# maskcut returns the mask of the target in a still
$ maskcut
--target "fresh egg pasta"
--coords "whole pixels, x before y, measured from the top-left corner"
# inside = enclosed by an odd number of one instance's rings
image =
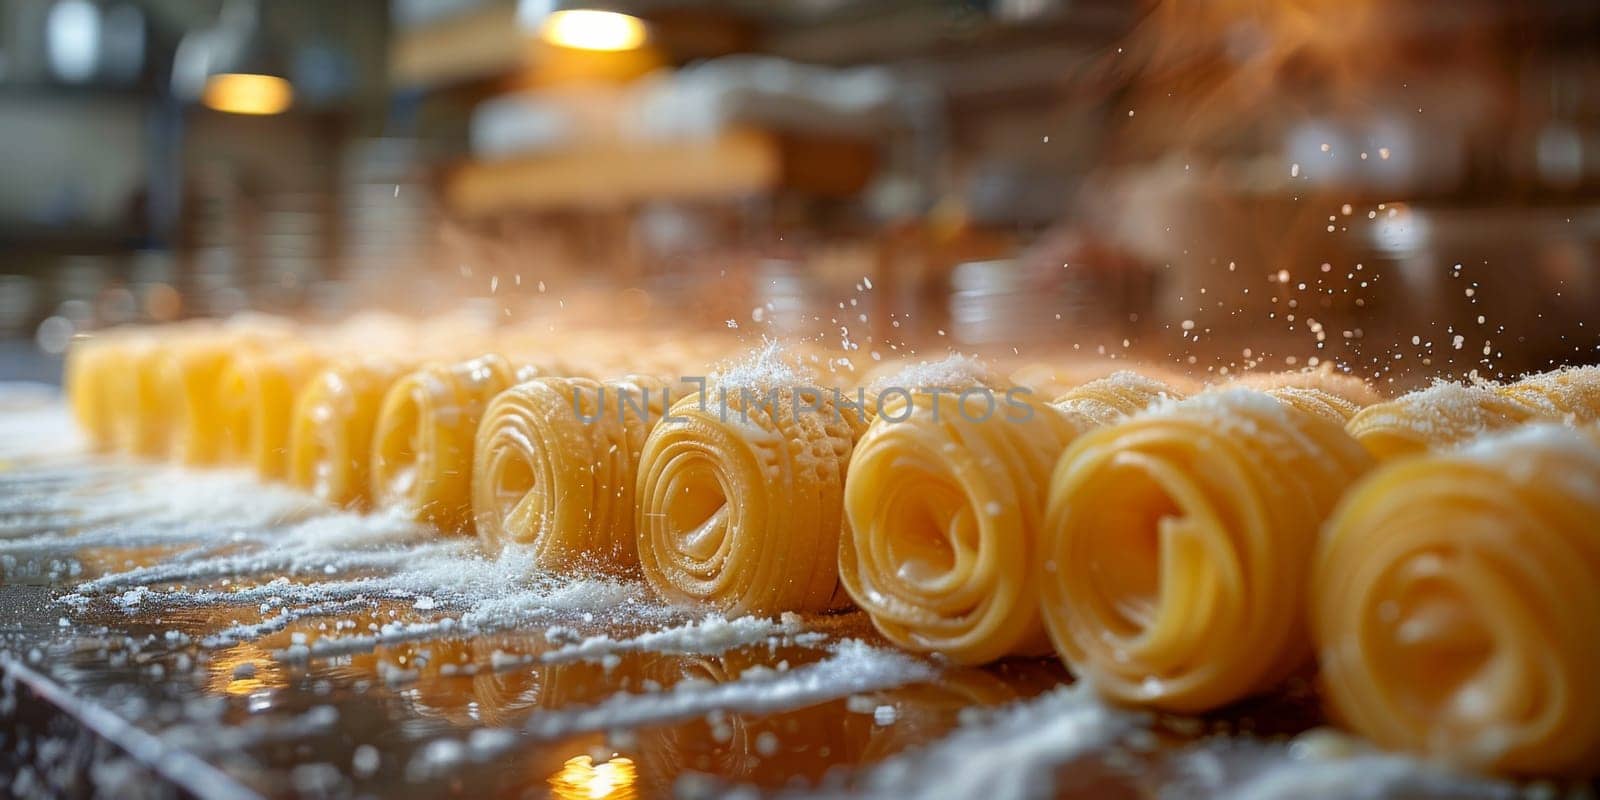
[[[1052,403],[958,358],[900,369],[898,374],[880,377],[874,388],[883,393],[888,385],[907,392],[893,394],[854,451],[846,488],[846,509],[849,521],[840,555],[840,577],[851,596],[887,637],[906,648],[943,654],[960,663],[983,663],[1008,655],[1044,652],[1049,646],[1038,616],[1033,570],[1049,479],[1060,452],[1081,432],[1178,393],[1159,381],[1123,371],[1082,385]]]
[[[650,434],[640,455],[636,528],[641,571],[654,590],[669,600],[706,603],[729,613],[769,614],[784,611],[823,611],[844,603],[838,584],[838,558],[846,472],[854,442],[866,425],[860,410],[840,403],[830,390],[806,388],[807,377],[790,368],[759,369],[752,367],[715,378],[704,393],[682,399]]]
[[[1040,556],[1042,614],[1056,648],[1070,667],[1113,700],[1185,713],[1211,709],[1268,689],[1311,660],[1312,651],[1304,620],[1306,588],[1317,532],[1345,488],[1370,466],[1370,458],[1336,421],[1259,392],[1231,388],[1159,407],[1080,437],[1063,455],[1053,476]]]
[[[537,566],[554,571],[584,568],[607,572],[635,572],[638,564],[634,509],[640,451],[650,430],[662,419],[670,392],[685,395],[660,379],[646,376],[630,376],[601,382],[586,378],[540,378],[513,386],[496,397],[485,413],[477,431],[473,472],[473,509],[478,537],[493,551],[510,542],[532,548]]]
[[[378,505],[400,509],[447,532],[464,532],[471,526],[471,491],[474,442],[478,424],[491,399],[516,382],[516,374],[510,362],[500,355],[492,354],[465,361],[424,367],[403,375],[387,390],[379,410],[370,465],[371,494]]]
[[[1281,389],[1314,389],[1330,395],[1356,407],[1361,408],[1382,402],[1383,398],[1370,384],[1357,376],[1336,371],[1331,364],[1325,362],[1321,366],[1307,370],[1276,372],[1252,372],[1239,376],[1230,383],[1234,386],[1272,392]]]
[[[292,424],[289,463],[289,482],[336,506],[363,509],[372,506],[370,471],[374,437],[383,398],[396,381],[413,368],[405,362],[386,357],[346,359],[323,369],[315,375],[298,395]]]
[[[1033,392],[1048,399],[1054,399],[1079,386],[1105,377],[1115,371],[1116,362],[1104,361],[1090,361],[1061,359],[1046,361],[1028,361],[1009,371],[1007,381],[1013,385],[1029,387]]]
[[[128,336],[119,355],[123,362],[112,385],[113,400],[120,407],[114,428],[114,438],[117,449],[128,454],[145,457],[161,457],[166,455],[169,442],[170,419],[168,411],[173,401],[161,369],[164,352],[173,345],[177,335],[158,336],[151,333],[142,332]]]
[[[219,452],[223,461],[250,465],[263,479],[281,479],[288,476],[290,433],[297,393],[311,378],[323,363],[322,355],[299,343],[286,343],[282,346],[258,349],[248,348],[231,358],[221,373],[215,395],[221,433]]]
[[[1086,427],[1110,424],[1143,410],[1158,401],[1182,399],[1183,394],[1167,382],[1130,371],[1119,371],[1104,378],[1083,384],[1061,395],[1053,404],[1059,409],[1083,421]]]
[[[91,448],[97,450],[111,450],[115,444],[118,419],[114,385],[123,362],[120,338],[116,332],[105,332],[90,336],[80,336],[73,341],[67,355],[64,370],[64,382],[70,412]]]
[[[224,437],[217,393],[229,363],[246,344],[231,337],[203,337],[167,350],[160,366],[165,384],[169,387],[170,403],[166,410],[171,416],[171,438],[170,455],[180,463],[197,466],[215,463],[221,457]]]
[[[1516,426],[1537,418],[1538,409],[1502,394],[1497,386],[1486,382],[1452,383],[1441,381],[1430,387],[1364,409],[1348,423],[1347,429],[1374,457],[1383,460],[1449,446],[1487,432]]]
[[[1426,455],[1388,464],[1350,491],[1331,522],[1317,558],[1311,594],[1311,618],[1326,696],[1338,718],[1382,746],[1420,753],[1473,767],[1518,773],[1593,775],[1600,771],[1600,583],[1600,432],[1539,424],[1479,440],[1459,450]]]
[[[1314,387],[1282,386],[1266,390],[1266,393],[1302,412],[1321,416],[1342,426],[1347,424],[1361,410],[1361,406],[1343,397]]]
[[[1600,420],[1600,366],[1566,368],[1526,377],[1501,388],[1500,394],[1537,410],[1540,416],[1547,419],[1584,423]]]
[[[1039,620],[1033,565],[1050,474],[1062,450],[1082,430],[1075,418],[1030,394],[975,383],[965,387],[920,388],[886,402],[859,443],[851,460],[845,494],[848,521],[838,559],[842,585],[884,635],[904,648],[945,654],[957,663],[976,664],[1011,655],[1047,652],[1049,645]]]

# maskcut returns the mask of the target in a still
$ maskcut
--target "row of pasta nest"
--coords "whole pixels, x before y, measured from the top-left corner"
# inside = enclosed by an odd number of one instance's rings
[[[194,464],[249,464],[265,479],[286,480],[342,507],[399,509],[450,533],[476,534],[491,553],[506,545],[532,548],[542,569],[640,575],[663,597],[738,613],[821,612],[858,607],[897,645],[967,664],[1053,652],[1112,701],[1179,712],[1204,712],[1268,690],[1315,665],[1332,715],[1382,745],[1515,774],[1593,774],[1600,760],[1600,526],[1600,368],[1565,369],[1508,383],[1446,383],[1386,401],[1362,380],[1328,370],[1258,375],[1207,388],[1155,371],[1092,374],[1038,363],[1005,372],[962,357],[861,370],[817,350],[769,346],[697,378],[694,372],[731,355],[726,340],[685,334],[560,335],[535,329],[490,331],[447,319],[416,323],[373,316],[322,329],[258,319],[117,330],[78,340],[68,358],[69,403],[94,446]]]

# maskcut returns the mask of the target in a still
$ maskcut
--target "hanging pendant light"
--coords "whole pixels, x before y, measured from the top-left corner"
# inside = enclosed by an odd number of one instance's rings
[[[625,12],[618,4],[597,0],[570,2],[566,0],[522,0],[518,7],[518,22],[526,29],[535,31],[542,40],[555,46],[578,50],[601,52],[619,52],[639,49],[649,41],[648,25],[640,18]]]
[[[216,27],[194,31],[183,38],[174,59],[173,90],[180,98],[198,101],[207,107],[220,112],[250,115],[271,115],[287,111],[294,103],[294,91],[278,47],[267,35],[260,21],[260,9],[256,0],[226,0]]]

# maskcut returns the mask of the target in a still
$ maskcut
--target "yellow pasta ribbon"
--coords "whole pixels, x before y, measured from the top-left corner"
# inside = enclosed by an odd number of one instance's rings
[[[1048,361],[1032,361],[1024,363],[1009,372],[1007,379],[1010,384],[1029,387],[1038,395],[1048,398],[1058,397],[1075,388],[1091,381],[1103,378],[1115,371],[1112,366],[1116,362],[1095,361],[1052,360]]]
[[[1463,383],[1439,382],[1430,387],[1365,409],[1349,422],[1348,430],[1380,460],[1445,448],[1490,433],[1537,421],[1583,423],[1600,420],[1600,367],[1583,367],[1557,370],[1503,385],[1479,380]]]
[[[1230,385],[1270,392],[1281,389],[1314,389],[1332,396],[1360,408],[1380,403],[1384,399],[1371,385],[1358,376],[1335,371],[1330,363],[1325,362],[1320,366],[1312,369],[1278,372],[1252,372],[1239,376]]]
[[[1103,378],[1088,382],[1066,392],[1052,404],[1059,409],[1080,419],[1083,428],[1111,424],[1146,409],[1158,401],[1182,399],[1184,394],[1167,382],[1140,374],[1126,371],[1120,371]]]
[[[289,482],[336,506],[365,509],[372,505],[370,467],[380,407],[389,388],[412,368],[402,361],[381,358],[350,359],[330,366],[318,372],[298,395],[292,424],[289,465]]]
[[[1050,475],[1058,456],[1081,429],[1074,417],[1029,394],[976,385],[962,389],[915,390],[907,397],[893,393],[856,447],[849,469],[844,502],[849,521],[838,557],[840,578],[849,594],[887,638],[908,649],[945,654],[957,663],[976,665],[1009,655],[1047,653],[1049,645],[1039,620],[1034,562]]]
[[[102,333],[91,336],[80,336],[74,339],[68,351],[64,371],[64,381],[70,410],[75,421],[84,434],[89,446],[96,450],[109,450],[115,445],[118,414],[115,399],[117,374],[123,363],[119,337],[113,333]]]
[[[226,366],[237,351],[264,343],[259,334],[227,330],[207,320],[196,320],[143,331],[130,337],[124,350],[123,384],[118,399],[126,405],[119,445],[127,452],[150,457],[168,456],[187,464],[203,464],[216,460],[222,437],[216,394]]]
[[[669,600],[706,603],[727,612],[768,614],[784,611],[821,611],[839,606],[844,600],[838,586],[838,551],[844,516],[842,502],[846,470],[855,439],[864,427],[863,416],[854,408],[837,403],[833,391],[723,380],[709,387],[706,393],[681,399],[647,437],[639,462],[637,537],[641,571],[654,589]]]
[[[888,638],[907,648],[942,653],[961,663],[982,663],[1010,654],[1039,653],[1049,648],[1036,612],[1037,599],[1030,568],[1051,470],[1060,452],[1080,431],[1137,410],[1175,391],[1161,382],[1124,372],[1083,384],[1052,405],[1044,405],[1035,391],[1012,386],[973,361],[957,357],[934,363],[904,364],[873,379],[872,393],[888,401],[853,456],[846,492],[847,527],[840,555],[840,576],[847,590]]]
[[[224,374],[232,360],[244,352],[256,350],[261,342],[238,335],[200,338],[166,349],[160,367],[171,398],[168,412],[172,415],[170,455],[179,462],[190,465],[212,464],[222,457],[224,446],[223,420],[220,413],[221,403],[218,396]]]
[[[654,377],[631,376],[602,383],[586,378],[540,378],[513,386],[493,399],[478,428],[473,467],[473,509],[478,536],[493,551],[510,542],[531,547],[540,568],[567,571],[580,567],[611,573],[636,572],[638,560],[634,512],[639,453],[650,430],[662,419],[669,385]]]
[[[1383,746],[1435,756],[1472,767],[1519,773],[1600,774],[1600,518],[1600,433],[1542,424],[1482,439],[1457,451],[1425,455],[1384,466],[1350,492],[1330,524],[1317,559],[1311,598],[1312,624],[1328,701],[1339,718]]]
[[[1372,462],[1335,421],[1249,389],[1209,392],[1083,435],[1063,455],[1053,477],[1041,555],[1043,615],[1053,642],[1066,663],[1112,700],[1181,712],[1210,710],[1271,687],[1310,661],[1312,650],[1304,621],[1306,589],[1317,532],[1342,493]]]
[[[1584,423],[1600,420],[1600,367],[1589,366],[1560,369],[1541,374],[1529,376],[1500,388],[1500,394],[1537,410],[1540,416],[1545,419]]]
[[[322,365],[322,355],[302,345],[286,343],[282,346],[257,350],[246,347],[229,359],[220,376],[215,398],[221,434],[219,454],[225,462],[249,464],[264,479],[282,479],[288,475],[290,432],[297,393]]]
[[[118,356],[124,361],[113,377],[113,401],[120,406],[114,427],[114,438],[117,450],[137,456],[160,457],[166,454],[170,419],[169,410],[173,400],[162,377],[161,363],[164,349],[164,338],[142,332],[127,337]]]
[[[385,394],[375,430],[370,468],[371,492],[377,505],[398,508],[449,533],[470,531],[473,451],[477,426],[491,399],[516,381],[513,366],[502,356],[492,354],[462,362],[429,366],[410,372],[395,382]]]
[[[1344,427],[1357,414],[1361,411],[1361,406],[1339,395],[1335,395],[1318,388],[1289,385],[1268,389],[1266,393],[1302,412],[1320,416]]]
[[[1351,420],[1346,428],[1376,459],[1385,460],[1446,447],[1488,432],[1517,426],[1541,417],[1540,409],[1514,396],[1507,396],[1498,385],[1481,381],[1454,383],[1440,381],[1430,387],[1364,409]]]

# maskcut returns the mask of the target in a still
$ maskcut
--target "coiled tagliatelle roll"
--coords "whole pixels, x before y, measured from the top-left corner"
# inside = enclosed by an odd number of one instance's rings
[[[1042,612],[1053,641],[1066,663],[1113,700],[1181,712],[1209,710],[1267,689],[1310,661],[1312,651],[1304,620],[1306,590],[1317,532],[1344,489],[1371,465],[1371,459],[1338,423],[1256,391],[1234,389],[1212,392],[1152,410],[1081,437],[1063,455],[1052,482],[1041,557]]]
[[[1362,408],[1345,398],[1316,388],[1293,386],[1280,386],[1266,391],[1266,393],[1302,412],[1321,416],[1341,426],[1346,425]]]
[[[1600,561],[1600,434],[1552,425],[1538,425],[1481,439],[1458,451],[1427,455],[1387,465],[1350,492],[1331,522],[1319,552],[1311,596],[1312,623],[1327,696],[1337,716],[1381,745],[1435,756],[1472,766],[1518,773],[1600,774]]]
[[[123,363],[119,333],[105,332],[75,338],[68,352],[64,370],[64,380],[70,412],[90,447],[96,450],[110,450],[115,443],[117,422],[114,386],[118,369]]]
[[[854,441],[866,427],[860,410],[840,403],[832,390],[805,389],[805,377],[781,374],[771,379],[715,379],[704,393],[681,399],[648,436],[639,460],[637,539],[641,572],[658,593],[671,600],[707,603],[729,613],[821,612],[846,602],[838,585],[838,558],[846,471]]]
[[[516,373],[508,359],[492,354],[461,362],[428,366],[406,374],[392,385],[384,396],[375,430],[370,468],[371,492],[376,504],[400,509],[449,533],[468,531],[471,521],[473,449],[478,424],[491,399],[515,382]]]
[[[1050,405],[1036,393],[970,367],[963,373],[958,361],[909,367],[874,384],[879,396],[889,398],[853,456],[845,494],[849,524],[840,554],[841,579],[853,598],[885,636],[910,649],[943,653],[959,663],[984,663],[1007,655],[1041,653],[1049,646],[1037,613],[1038,600],[1033,569],[1049,480],[1059,454],[1082,431],[1176,393],[1162,382],[1125,372],[1085,383]]]
[[[540,378],[513,386],[495,398],[478,425],[473,474],[473,508],[478,537],[493,550],[511,542],[533,548],[536,566],[549,570],[582,568],[613,573],[637,571],[638,549],[635,534],[635,498],[639,455],[649,431],[662,419],[669,392],[685,393],[654,377],[630,376],[601,383],[588,378]]]
[[[235,360],[265,351],[306,347],[295,339],[296,329],[287,320],[245,313],[219,324],[213,321],[191,323],[195,329],[194,335],[174,336],[162,328],[164,340],[158,368],[168,401],[161,413],[170,418],[168,455],[189,466],[217,463],[228,449],[225,412],[230,403],[219,398],[229,367]]]
[[[258,349],[267,343],[265,331],[231,330],[208,320],[196,320],[157,328],[149,328],[129,337],[123,351],[124,364],[118,401],[125,405],[119,445],[124,451],[147,456],[170,456],[184,463],[203,464],[217,459],[222,440],[217,394],[226,367],[237,353]]]
[[[1025,362],[1008,372],[1007,380],[1013,385],[1029,387],[1034,393],[1047,398],[1054,398],[1091,381],[1101,379],[1116,371],[1116,362],[1061,358],[1057,359]]]
[[[1130,365],[1125,361],[1067,355],[1040,359],[1011,359],[1009,363],[1002,362],[1001,370],[1005,371],[1011,384],[1029,387],[1035,394],[1048,398],[1057,398],[1079,387],[1117,374],[1137,375],[1164,385],[1186,395],[1200,390],[1201,385],[1182,372],[1163,364],[1145,363]]]
[[[119,355],[121,362],[111,383],[111,401],[118,405],[113,431],[116,450],[138,456],[157,457],[165,455],[168,442],[168,417],[166,409],[171,403],[159,368],[163,347],[162,339],[155,334],[141,331],[127,336]]]
[[[1367,407],[1350,420],[1347,429],[1376,459],[1385,460],[1447,447],[1485,433],[1517,426],[1547,416],[1539,407],[1516,396],[1508,396],[1500,386],[1488,382],[1450,383],[1441,381],[1426,389],[1407,394],[1390,401]]]
[[[945,654],[957,663],[977,664],[1007,656],[1048,652],[1049,644],[1039,620],[1034,560],[1050,474],[1060,454],[1081,429],[1079,420],[1027,392],[977,385],[893,395],[885,402],[852,457],[844,500],[849,522],[838,556],[840,577],[849,594],[885,636],[907,649]]]
[[[1351,433],[1380,460],[1445,448],[1484,434],[1538,421],[1580,423],[1600,421],[1600,367],[1564,368],[1503,385],[1478,380],[1463,384],[1440,382],[1431,387],[1364,409],[1348,425]]]
[[[224,438],[217,394],[228,365],[243,349],[254,347],[254,341],[219,336],[201,337],[166,349],[161,361],[162,380],[168,388],[171,401],[165,412],[171,415],[170,455],[179,462],[190,465],[214,464],[221,456]]]
[[[372,506],[370,468],[380,407],[391,385],[415,367],[402,359],[379,357],[344,360],[319,371],[298,395],[292,426],[288,475],[290,483],[308,491],[335,506],[363,509]]]
[[[1584,423],[1600,420],[1600,367],[1590,366],[1559,369],[1545,373],[1529,376],[1500,388],[1500,394],[1538,410],[1541,416],[1553,420]]]
[[[221,437],[219,451],[222,461],[248,464],[264,479],[281,479],[287,476],[290,432],[297,392],[309,381],[324,361],[321,354],[302,344],[286,342],[281,346],[259,349],[247,348],[230,358],[220,375],[214,402],[219,413]]]
[[[1052,405],[1089,423],[1084,427],[1110,424],[1146,409],[1158,401],[1183,399],[1183,392],[1166,382],[1140,374],[1126,371],[1119,371],[1106,377],[1083,384],[1061,395]]]
[[[1315,389],[1361,408],[1382,402],[1383,398],[1371,385],[1357,376],[1335,371],[1331,363],[1325,362],[1320,366],[1312,369],[1280,372],[1250,372],[1233,380],[1231,385],[1270,392],[1280,389]]]

